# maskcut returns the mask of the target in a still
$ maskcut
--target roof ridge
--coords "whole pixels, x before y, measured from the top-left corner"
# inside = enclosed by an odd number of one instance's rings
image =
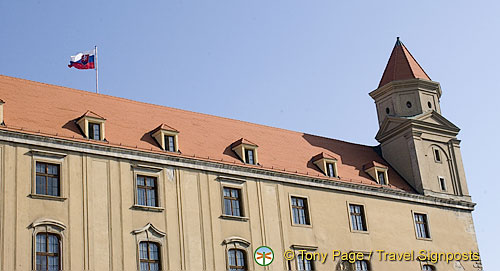
[[[40,82],[32,80],[9,76],[0,74],[0,77],[4,77],[10,79],[44,85],[52,87],[56,87],[69,92],[78,92],[87,95],[95,96],[103,98],[107,98],[113,100],[121,101],[136,104],[143,104],[153,106],[157,108],[165,108],[176,111],[181,112],[187,112],[202,116],[207,116],[212,118],[216,118],[239,122],[259,127],[265,127],[286,132],[299,134],[306,135],[314,136],[339,142],[365,147],[373,148],[375,146],[366,145],[358,143],[350,142],[342,140],[319,135],[309,134],[310,133],[296,131],[283,128],[260,124],[255,123],[237,119],[203,113],[182,109],[161,105],[154,104],[146,102],[138,101],[126,98],[114,96],[106,94],[98,93],[94,93],[89,91],[67,87],[48,83]]]

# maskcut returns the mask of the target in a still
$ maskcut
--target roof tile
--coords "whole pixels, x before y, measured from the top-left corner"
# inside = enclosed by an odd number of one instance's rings
[[[338,159],[337,166],[341,181],[378,186],[363,170],[363,165],[370,161],[385,163],[373,147],[350,143],[328,138],[230,119],[134,101],[116,97],[41,83],[0,75],[0,96],[6,102],[4,106],[4,116],[7,126],[0,129],[17,129],[27,133],[46,134],[69,140],[83,141],[80,131],[73,120],[83,112],[90,109],[106,116],[106,145],[125,148],[132,148],[144,151],[216,161],[234,164],[244,167],[256,167],[242,164],[230,146],[235,138],[250,138],[255,142],[259,142],[259,168],[321,178],[327,178],[320,174],[310,158],[322,152],[329,153]],[[167,123],[179,131],[179,146],[182,150],[182,154],[166,154],[160,148],[151,137],[151,132],[159,123]],[[415,191],[393,170],[388,170],[392,188],[411,192]],[[105,144],[99,142],[91,144]]]

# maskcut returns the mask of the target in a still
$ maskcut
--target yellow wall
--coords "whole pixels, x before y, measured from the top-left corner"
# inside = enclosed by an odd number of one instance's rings
[[[65,270],[137,270],[137,242],[133,231],[140,229],[149,223],[166,234],[161,249],[164,270],[226,270],[226,261],[224,239],[235,236],[243,238],[251,242],[247,252],[247,261],[251,270],[265,270],[253,261],[253,250],[262,245],[270,246],[275,251],[275,261],[270,265],[270,270],[283,270],[287,267],[281,253],[294,245],[317,247],[317,251],[331,253],[331,249],[339,249],[345,252],[383,249],[396,252],[425,249],[437,252],[465,252],[478,249],[470,210],[462,210],[446,207],[339,191],[322,187],[301,185],[270,180],[238,176],[238,172],[219,173],[203,169],[190,169],[163,164],[155,164],[118,158],[68,151],[62,146],[57,152],[67,154],[62,160],[63,201],[31,198],[33,157],[30,152],[33,146],[3,142],[0,146],[1,185],[0,270],[30,270],[32,266],[32,245],[33,241],[31,223],[42,218],[53,219],[61,222],[67,227],[63,232],[63,265]],[[148,211],[134,209],[134,173],[132,165],[138,163],[147,164],[162,168],[159,174],[159,197],[164,211]],[[233,182],[242,187],[244,215],[249,219],[242,221],[222,218],[221,181]],[[289,199],[290,195],[308,196],[312,227],[292,226]],[[364,204],[368,223],[368,233],[351,233],[349,223],[347,202]],[[412,211],[428,213],[432,241],[416,240]],[[419,262],[397,262],[389,263],[371,260],[372,270],[420,270]],[[328,259],[325,264],[316,264],[317,270],[335,270],[338,263]],[[440,263],[437,270],[461,270],[449,265]],[[466,270],[472,270],[472,262],[461,262]],[[49,151],[54,149],[35,147]]]

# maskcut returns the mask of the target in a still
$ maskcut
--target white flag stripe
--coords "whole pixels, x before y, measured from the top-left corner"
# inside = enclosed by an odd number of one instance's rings
[[[73,56],[71,56],[71,60],[72,62],[76,62],[80,60],[81,59],[83,55],[87,55],[92,56],[90,55],[95,55],[95,49],[91,49],[93,50],[82,52],[81,52]]]

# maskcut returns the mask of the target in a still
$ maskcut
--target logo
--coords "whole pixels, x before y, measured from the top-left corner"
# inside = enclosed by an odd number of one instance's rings
[[[274,254],[273,250],[269,247],[265,246],[260,246],[255,250],[254,255],[254,259],[256,263],[262,266],[267,266],[271,264],[273,262],[274,258]]]
[[[82,64],[87,64],[89,60],[89,55],[83,55],[81,59]]]

